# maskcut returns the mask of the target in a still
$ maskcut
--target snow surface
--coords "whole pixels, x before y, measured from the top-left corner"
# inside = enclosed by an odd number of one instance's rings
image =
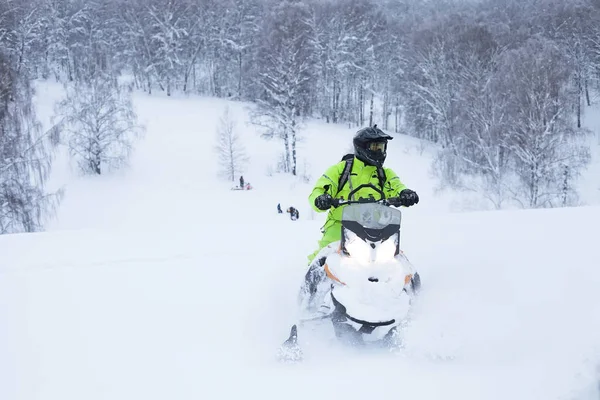
[[[414,139],[398,136],[391,144],[389,165],[422,196],[419,206],[403,210],[402,248],[421,273],[424,287],[415,318],[406,335],[406,348],[400,353],[355,352],[324,339],[303,344],[308,357],[303,365],[281,365],[274,360],[278,345],[286,339],[294,317],[296,295],[306,268],[306,255],[314,250],[324,215],[312,213],[306,201],[312,184],[324,168],[341,158],[354,131],[316,121],[309,124],[299,150],[299,160],[310,167],[310,182],[266,172],[276,163],[280,144],[259,139],[253,127],[244,125],[244,104],[205,98],[136,94],[135,103],[147,133],[133,157],[131,168],[117,175],[93,179],[77,177],[60,158],[53,185],[66,184],[67,194],[57,219],[50,224],[48,233],[0,235],[0,400],[236,399],[241,398],[285,399],[359,399],[378,397],[417,399],[599,399],[597,366],[600,361],[600,276],[597,227],[600,217],[600,206],[548,210],[453,213],[449,197],[433,197],[434,183],[427,173],[429,157],[414,150],[420,145]],[[234,184],[217,180],[214,147],[214,128],[225,104],[237,113],[252,162],[244,176],[256,188],[251,191],[231,191]],[[49,119],[52,100],[59,97],[57,87],[47,84],[40,86],[38,111],[46,124]],[[275,212],[278,201],[284,209],[293,204],[301,212],[297,222]],[[300,341],[308,336],[300,329]]]
[[[583,116],[583,126],[591,131],[591,135],[589,139],[592,161],[589,167],[582,174],[579,184],[579,189],[582,203],[587,204],[600,204],[600,99],[595,99],[595,103],[590,107],[586,107],[586,111]]]

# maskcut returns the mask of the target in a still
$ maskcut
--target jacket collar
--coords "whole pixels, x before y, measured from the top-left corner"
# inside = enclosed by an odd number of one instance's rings
[[[353,164],[353,168],[356,167],[362,170],[364,168],[372,168],[376,169],[376,167],[374,166],[365,164],[364,162],[355,157],[354,156]]]

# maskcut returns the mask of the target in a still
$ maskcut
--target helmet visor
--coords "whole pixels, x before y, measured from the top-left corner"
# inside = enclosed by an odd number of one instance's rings
[[[374,152],[383,152],[385,151],[386,143],[382,141],[383,142],[372,142],[368,144],[368,149]]]

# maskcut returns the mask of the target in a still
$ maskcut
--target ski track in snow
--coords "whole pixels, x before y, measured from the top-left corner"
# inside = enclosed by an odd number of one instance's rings
[[[443,199],[431,197],[433,184],[427,179],[427,159],[400,149],[414,144],[409,138],[390,142],[399,156],[390,161],[423,194],[419,206],[404,210],[401,245],[422,276],[424,288],[413,320],[406,332],[406,348],[396,353],[357,351],[333,342],[328,324],[298,330],[307,358],[301,365],[282,365],[275,361],[276,351],[294,321],[297,293],[306,268],[306,255],[314,250],[324,216],[310,212],[306,201],[311,185],[263,175],[279,147],[250,136],[245,139],[257,155],[245,177],[256,189],[249,192],[234,192],[211,176],[214,154],[202,139],[210,132],[225,102],[208,99],[163,100],[160,96],[137,96],[138,109],[148,128],[147,138],[140,144],[129,171],[109,178],[90,179],[72,178],[67,198],[49,233],[0,235],[0,400],[235,399],[239,398],[310,399],[392,397],[416,399],[527,399],[598,400],[598,364],[600,360],[600,273],[594,221],[600,221],[600,207],[585,207],[555,210],[447,213]],[[351,136],[351,131],[331,127],[331,138],[314,128],[300,149],[322,149]],[[313,154],[313,179],[339,155]],[[277,202],[300,209],[300,221],[274,213]],[[57,180],[70,176],[65,163]]]

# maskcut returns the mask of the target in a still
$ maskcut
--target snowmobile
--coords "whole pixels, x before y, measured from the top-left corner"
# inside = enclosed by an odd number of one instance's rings
[[[400,248],[401,210],[392,207],[384,193],[371,183],[358,186],[349,194],[349,198],[361,188],[370,187],[380,194],[381,198],[377,200],[373,197],[354,200],[334,200],[334,207],[344,206],[341,223],[341,240],[330,244],[319,252],[310,266],[300,290],[298,301],[301,315],[297,323],[292,326],[289,337],[280,347],[278,356],[281,361],[290,362],[302,361],[303,355],[298,340],[298,327],[313,321],[330,320],[336,337],[346,343],[357,346],[371,345],[388,346],[398,345],[400,327],[406,324],[412,302],[421,287],[420,276]]]

